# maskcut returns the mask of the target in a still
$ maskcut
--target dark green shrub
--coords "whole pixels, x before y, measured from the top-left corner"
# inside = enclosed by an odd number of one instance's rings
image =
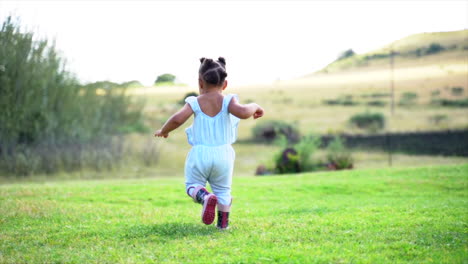
[[[458,99],[454,100],[446,99],[433,99],[431,102],[431,104],[445,107],[459,107],[461,108],[468,107],[468,98],[464,99]]]
[[[301,139],[298,143],[291,146],[290,145],[285,137],[281,136],[279,140],[276,141],[276,144],[280,146],[282,150],[274,158],[274,163],[275,165],[274,172],[281,174],[286,173],[296,173],[306,171],[310,171],[315,169],[316,165],[311,159],[312,156],[316,151],[319,147],[320,143],[320,137],[305,137]]]
[[[186,93],[181,100],[178,101],[179,106],[180,105],[184,105],[185,104],[185,100],[187,97],[194,96],[198,96],[198,93],[194,92],[188,92],[190,93]]]
[[[281,135],[285,137],[289,142],[298,142],[300,137],[299,131],[294,125],[281,121],[276,120],[267,121],[261,122],[254,126],[252,130],[253,136],[255,141],[260,142],[265,142],[270,143],[278,139]]]
[[[361,129],[367,130],[371,132],[375,132],[384,128],[385,124],[385,117],[383,114],[379,113],[363,112],[352,116],[349,121],[351,125]]]
[[[354,101],[353,100],[353,96],[351,95],[343,95],[345,96],[341,96],[336,99],[332,99],[324,100],[323,103],[329,105],[338,105],[349,106],[353,106],[358,105],[358,102]]]
[[[443,51],[445,48],[441,45],[437,43],[431,43],[430,45],[424,53],[428,55],[433,54]]]
[[[399,104],[401,106],[409,106],[414,105],[415,101],[418,97],[419,96],[415,93],[411,92],[407,92],[403,93],[400,99]]]
[[[337,136],[332,142],[330,142],[327,148],[327,154],[328,168],[332,170],[350,169],[353,168],[353,160],[351,152],[347,150],[343,143],[341,138]]]
[[[341,60],[345,59],[349,57],[351,57],[355,55],[355,52],[351,49],[347,49],[349,50],[344,51],[339,55],[337,60]]]
[[[464,88],[462,87],[452,87],[451,89],[451,93],[456,96],[459,96],[463,94],[464,90]]]
[[[299,156],[297,151],[293,148],[286,148],[280,153],[282,154],[278,156],[275,161],[275,172],[279,174],[296,173],[301,172],[301,170],[299,162]]]
[[[385,101],[379,100],[370,100],[372,101],[368,101],[366,104],[369,106],[373,106],[382,107],[386,106],[387,103]]]

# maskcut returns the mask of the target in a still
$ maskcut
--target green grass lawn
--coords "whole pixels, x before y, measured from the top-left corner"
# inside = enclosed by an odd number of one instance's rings
[[[194,203],[185,195],[182,178],[122,180],[71,181],[61,182],[8,184],[0,185],[0,263],[192,263],[399,263],[467,263],[468,259],[468,198],[468,164],[463,165],[397,169],[361,170],[281,176],[234,178],[233,192],[234,198],[230,230],[221,233],[213,226],[204,226],[199,219],[200,206]]]

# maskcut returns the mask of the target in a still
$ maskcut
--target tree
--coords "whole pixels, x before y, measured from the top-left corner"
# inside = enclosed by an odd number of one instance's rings
[[[349,49],[345,51],[340,54],[337,60],[341,60],[355,55],[355,52],[351,49]]]
[[[166,83],[174,83],[176,76],[168,73],[167,73],[158,76],[155,82],[156,86],[157,84]]]

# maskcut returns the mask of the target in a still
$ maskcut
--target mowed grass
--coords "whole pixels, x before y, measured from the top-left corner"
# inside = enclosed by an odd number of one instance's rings
[[[184,195],[183,178],[59,182],[0,185],[0,263],[7,263],[397,263],[466,263],[468,259],[468,208],[467,204],[468,164],[451,166],[349,171],[279,176],[234,178],[233,190],[234,200],[231,218],[231,229],[225,232],[218,231],[215,227],[202,225],[199,216],[200,207]]]

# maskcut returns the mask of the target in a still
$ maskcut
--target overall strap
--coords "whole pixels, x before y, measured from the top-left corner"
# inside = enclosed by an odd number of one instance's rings
[[[201,110],[197,100],[197,97],[195,96],[190,96],[186,98],[185,101],[187,103],[191,106],[192,110],[195,114],[198,114]]]

